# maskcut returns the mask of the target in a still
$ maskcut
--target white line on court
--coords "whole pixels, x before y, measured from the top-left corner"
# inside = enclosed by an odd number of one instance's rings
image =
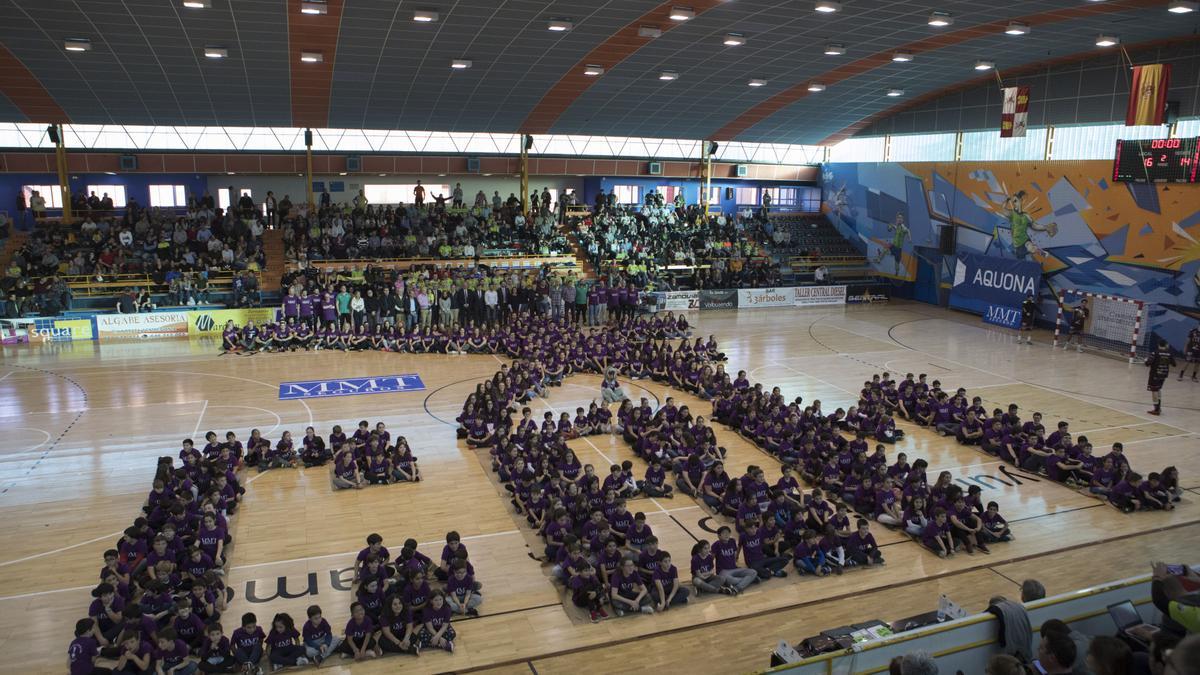
[[[0,562],[0,567],[6,566],[63,552],[102,540],[116,537],[122,534],[123,530],[100,536],[92,539],[49,551],[47,551],[8,561]],[[24,596],[8,596],[11,597],[26,597]]]
[[[1133,444],[1167,439],[1176,438],[1194,435],[1197,432],[1188,432],[1186,433],[1152,437],[1150,438],[1137,439],[1129,441],[1121,441],[1124,446]]]
[[[205,399],[194,429],[191,435],[192,439],[197,435],[203,421],[204,415],[208,408],[209,400]]]
[[[18,371],[9,371],[9,372],[2,376],[0,376],[0,381],[2,381],[7,378],[13,374]]]

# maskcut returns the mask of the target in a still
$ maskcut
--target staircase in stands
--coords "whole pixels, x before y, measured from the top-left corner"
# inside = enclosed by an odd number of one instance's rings
[[[266,256],[266,264],[261,276],[260,287],[264,292],[277,292],[280,288],[281,280],[285,270],[286,264],[284,252],[283,229],[267,229],[262,235],[264,252]]]
[[[17,230],[11,232],[10,236],[4,243],[3,249],[0,252],[0,275],[5,273],[14,254],[24,246],[29,238],[29,232]]]

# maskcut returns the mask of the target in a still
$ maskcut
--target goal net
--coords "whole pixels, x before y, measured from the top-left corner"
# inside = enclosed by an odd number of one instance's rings
[[[1082,336],[1085,347],[1103,353],[1127,359],[1132,363],[1144,360],[1150,351],[1149,346],[1145,344],[1148,332],[1142,330],[1147,314],[1147,302],[1113,295],[1068,289],[1059,294],[1055,331],[1055,346],[1065,344],[1069,338],[1073,315],[1080,306],[1086,303],[1090,313],[1084,322]]]

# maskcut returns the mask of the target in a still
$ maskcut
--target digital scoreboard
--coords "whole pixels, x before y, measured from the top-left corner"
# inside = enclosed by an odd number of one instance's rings
[[[1144,183],[1196,183],[1198,176],[1197,169],[1200,164],[1200,137],[1133,140],[1117,140],[1113,170],[1113,181]]]

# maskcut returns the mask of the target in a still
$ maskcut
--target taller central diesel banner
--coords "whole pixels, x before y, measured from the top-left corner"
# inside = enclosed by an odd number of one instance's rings
[[[1041,265],[1036,262],[967,253],[960,253],[957,259],[949,302],[950,306],[986,316],[998,312],[999,308],[1018,309],[1028,294],[1036,298],[1041,278]]]

